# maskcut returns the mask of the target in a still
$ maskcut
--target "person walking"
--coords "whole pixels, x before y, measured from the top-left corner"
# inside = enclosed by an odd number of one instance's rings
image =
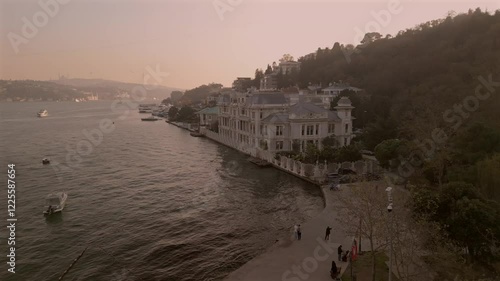
[[[297,223],[295,226],[294,224],[294,235],[296,240],[298,240],[298,230],[299,228]]]
[[[298,238],[298,240],[301,240],[301,230],[300,225],[299,223],[297,232]]]
[[[327,225],[325,236],[325,240],[329,240],[330,233],[332,228],[328,226]]]
[[[336,261],[332,261],[331,269],[330,271],[332,279],[336,278],[338,275],[338,268],[335,262]]]
[[[342,258],[343,249],[342,251],[342,246],[341,244],[338,248],[338,261],[342,261],[341,256]]]

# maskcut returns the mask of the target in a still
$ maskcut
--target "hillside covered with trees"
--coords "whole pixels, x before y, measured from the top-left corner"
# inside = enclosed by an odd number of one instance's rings
[[[373,33],[367,34],[358,46],[335,44],[330,48],[318,49],[313,57],[309,55],[299,59],[301,67],[299,72],[281,78],[284,83],[281,87],[296,86],[302,88],[313,85],[327,86],[330,82],[341,81],[365,90],[362,96],[352,92],[341,93],[350,97],[357,108],[355,126],[363,130],[362,135],[355,139],[355,145],[360,149],[372,150],[380,162],[394,177],[397,183],[402,184],[413,191],[413,211],[416,220],[423,220],[436,226],[442,238],[450,242],[452,252],[463,259],[448,258],[434,265],[442,281],[454,277],[448,274],[454,270],[474,279],[478,272],[487,272],[489,276],[500,274],[500,182],[498,178],[500,171],[500,120],[498,111],[500,105],[500,11],[484,12],[478,9],[457,15],[449,14],[446,18],[430,21],[400,32],[394,37]]]

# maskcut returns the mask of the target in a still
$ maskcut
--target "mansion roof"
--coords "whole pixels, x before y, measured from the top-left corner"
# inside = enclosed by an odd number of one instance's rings
[[[217,114],[219,113],[219,109],[216,105],[215,107],[208,107],[201,110],[196,113],[197,114]]]
[[[311,103],[305,103],[301,102],[294,105],[289,108],[288,112],[282,113],[275,113],[271,114],[262,120],[263,123],[287,123],[290,119],[290,115],[295,116],[318,116],[320,115],[327,116],[328,121],[338,122],[341,121],[336,111],[331,111],[324,108]]]
[[[288,104],[288,102],[283,93],[259,93],[248,97],[246,101],[246,105],[258,104],[261,105],[271,105],[275,104],[277,105]]]

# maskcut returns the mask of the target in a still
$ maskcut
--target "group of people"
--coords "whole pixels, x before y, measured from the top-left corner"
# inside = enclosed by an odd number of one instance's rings
[[[340,245],[337,250],[338,250],[338,261],[341,262],[347,262],[349,258],[350,251],[346,251],[345,254],[342,248],[342,245]],[[332,278],[335,279],[339,275],[341,268],[337,267],[336,263],[337,262],[333,261],[332,262],[330,273]],[[300,224],[296,224],[294,227],[294,231],[295,239],[297,240],[301,240],[301,228]],[[332,228],[328,225],[325,232],[325,240],[329,240]]]
[[[344,253],[343,248],[342,250],[342,246],[341,244],[338,248],[338,261],[347,262],[349,258],[350,251],[349,250]]]

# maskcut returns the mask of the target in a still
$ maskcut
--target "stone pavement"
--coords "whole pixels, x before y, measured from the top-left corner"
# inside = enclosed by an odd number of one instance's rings
[[[342,273],[346,270],[348,264],[343,262],[338,262],[337,247],[342,243],[344,251],[350,250],[352,243],[352,237],[347,237],[343,232],[336,219],[337,215],[336,209],[339,209],[340,205],[338,198],[343,194],[345,196],[349,189],[346,185],[342,185],[341,191],[330,191],[326,186],[322,187],[325,199],[325,209],[315,218],[303,223],[298,221],[297,223],[301,224],[302,238],[299,242],[293,236],[293,226],[290,226],[290,236],[277,242],[269,251],[253,259],[238,269],[227,276],[224,280],[229,281],[271,281],[332,280],[330,276],[330,271],[332,260],[336,262],[338,267],[342,266]],[[325,231],[327,226],[332,227],[329,241],[324,241]]]

